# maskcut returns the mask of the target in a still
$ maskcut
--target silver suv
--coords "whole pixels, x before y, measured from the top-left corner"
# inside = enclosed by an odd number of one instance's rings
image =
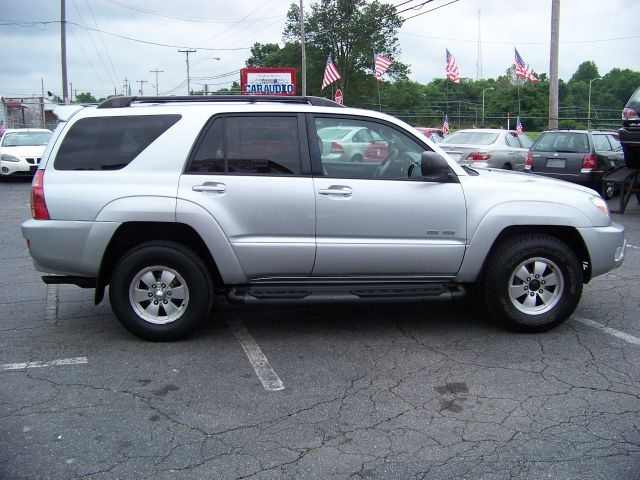
[[[460,166],[421,133],[397,119],[377,112],[343,107],[325,99],[309,97],[244,97],[118,97],[93,108],[82,108],[56,130],[33,181],[31,205],[33,217],[21,226],[37,271],[47,272],[45,283],[68,283],[95,289],[95,303],[101,302],[107,285],[114,314],[128,330],[148,340],[169,340],[184,337],[211,315],[213,294],[224,293],[230,302],[410,301],[462,297],[468,290],[493,318],[514,331],[539,332],[555,327],[571,315],[579,301],[584,283],[622,264],[625,246],[623,227],[611,221],[606,203],[595,191],[577,185],[518,173],[481,170]],[[323,142],[316,132],[333,127],[365,128],[385,144],[378,162],[323,162]]]

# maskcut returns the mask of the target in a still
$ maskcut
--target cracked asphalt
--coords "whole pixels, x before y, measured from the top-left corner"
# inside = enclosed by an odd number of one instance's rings
[[[45,362],[86,357],[86,363],[0,371],[0,479],[467,479],[640,479],[640,346],[583,323],[581,317],[639,339],[640,207],[632,198],[625,214],[612,216],[626,227],[629,246],[623,267],[587,284],[575,317],[548,334],[513,334],[495,327],[465,304],[414,304],[232,307],[217,301],[213,319],[188,340],[174,343],[147,343],[132,336],[118,324],[107,302],[94,307],[92,291],[71,286],[47,287],[33,268],[18,226],[29,214],[29,181],[1,182],[0,363]],[[285,386],[281,391],[266,391],[225,319],[232,316],[244,324]]]

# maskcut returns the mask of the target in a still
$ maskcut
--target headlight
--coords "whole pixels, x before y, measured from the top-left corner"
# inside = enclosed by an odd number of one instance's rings
[[[600,197],[590,197],[591,201],[594,205],[605,217],[610,218],[610,215],[609,211],[608,206],[605,200]]]
[[[6,154],[2,154],[0,158],[1,158],[2,161],[13,162],[19,162],[20,160],[20,159],[12,155]]]

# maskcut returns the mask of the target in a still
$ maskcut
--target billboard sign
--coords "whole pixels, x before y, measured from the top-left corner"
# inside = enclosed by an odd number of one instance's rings
[[[243,95],[282,95],[291,96],[296,95],[296,68],[245,68],[241,70],[241,87]]]

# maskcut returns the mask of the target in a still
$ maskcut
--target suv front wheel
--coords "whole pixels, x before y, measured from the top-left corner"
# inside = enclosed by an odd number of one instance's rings
[[[486,306],[493,317],[506,327],[514,331],[523,332],[541,332],[549,330],[563,322],[573,313],[581,297],[583,282],[582,269],[577,257],[565,243],[554,237],[543,234],[530,234],[510,238],[498,246],[489,261],[482,287],[482,295]]]
[[[115,266],[111,280],[109,292],[111,306],[118,320],[131,332],[144,339],[156,341],[176,340],[185,337],[195,329],[210,313],[212,298],[212,281],[207,269],[201,260],[194,252],[180,244],[171,242],[149,242],[136,247],[122,257]]]

